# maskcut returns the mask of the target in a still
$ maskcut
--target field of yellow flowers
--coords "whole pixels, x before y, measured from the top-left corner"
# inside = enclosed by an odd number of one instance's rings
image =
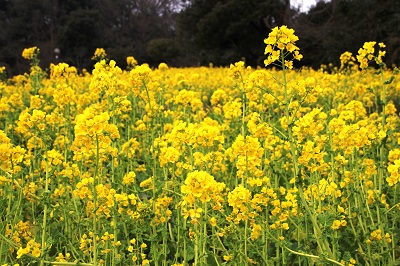
[[[22,56],[31,62],[31,73],[1,80],[0,88],[0,265],[113,265],[372,265],[400,265],[400,118],[397,109],[400,105],[400,85],[396,81],[397,69],[387,69],[382,62],[384,43],[366,42],[355,57],[347,51],[341,57],[342,66],[329,70],[293,69],[293,60],[302,60],[293,30],[283,26],[274,29],[265,41],[266,68],[251,69],[239,61],[228,68],[205,67],[191,68],[170,68],[163,63],[153,70],[146,64],[138,64],[133,57],[127,57],[128,69],[123,70],[99,48],[94,55],[95,64],[93,72],[78,73],[77,69],[64,63],[54,65],[46,72],[38,66],[38,47],[25,49]]]

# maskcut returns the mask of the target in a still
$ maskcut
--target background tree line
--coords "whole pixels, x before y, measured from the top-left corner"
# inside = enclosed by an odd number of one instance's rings
[[[400,63],[400,0],[341,0],[321,1],[307,13],[301,13],[291,7],[290,0],[101,0],[0,0],[0,65],[5,65],[12,75],[28,71],[28,64],[20,55],[25,47],[38,46],[41,51],[40,59],[44,67],[55,61],[54,48],[60,48],[59,60],[81,68],[91,69],[93,63],[90,59],[97,47],[105,48],[109,57],[117,61],[119,66],[125,67],[125,57],[132,55],[141,63],[145,62],[155,65],[163,61],[174,66],[208,65],[211,61],[215,65],[224,65],[244,59],[249,66],[262,65],[265,45],[263,41],[273,27],[285,24],[295,29],[300,39],[299,45],[304,58],[301,64],[317,68],[322,64],[332,63],[338,65],[340,54],[347,50],[356,53],[365,41],[383,41],[387,46],[387,54],[386,61],[388,65]]]

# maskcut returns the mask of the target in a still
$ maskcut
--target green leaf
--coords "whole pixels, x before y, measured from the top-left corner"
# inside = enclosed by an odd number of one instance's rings
[[[216,266],[221,264],[221,260],[220,262],[213,252],[208,252],[207,261],[207,265],[212,266]]]
[[[384,84],[391,84],[393,81],[395,77],[393,76],[392,75],[389,79],[384,82]]]

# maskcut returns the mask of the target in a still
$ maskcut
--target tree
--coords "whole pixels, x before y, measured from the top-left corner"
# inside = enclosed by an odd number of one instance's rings
[[[27,68],[28,63],[23,60],[21,56],[22,50],[26,47],[43,45],[50,37],[48,29],[50,27],[49,12],[49,7],[46,3],[46,1],[27,1],[21,0],[7,1],[3,0],[0,5],[1,6],[0,29],[0,62],[15,69],[17,73],[18,73]],[[42,53],[46,54],[46,49],[43,49]]]
[[[60,47],[63,52],[63,58],[66,62],[74,65],[79,68],[88,68],[91,64],[91,55],[94,53],[95,49],[103,46],[100,29],[98,24],[99,18],[99,11],[92,9],[78,9],[70,12],[63,31],[60,37]]]
[[[217,64],[225,65],[245,58],[247,64],[252,65],[259,65],[262,61],[262,57],[264,50],[264,45],[263,41],[267,36],[273,26],[284,24],[290,10],[290,1],[274,0],[249,0],[245,1],[235,0],[225,0],[221,1],[211,0],[194,0],[189,2],[186,8],[180,13],[178,21],[179,29],[182,39],[185,40],[187,52],[196,54],[200,64],[207,64],[210,62]]]
[[[157,55],[162,58],[154,58],[154,53],[151,57],[148,52],[150,43],[158,39],[173,39],[175,32],[174,16],[176,12],[177,0],[122,0],[118,1],[110,0],[99,0],[96,7],[100,12],[102,19],[103,38],[105,41],[105,47],[110,57],[117,59],[117,63],[119,62],[124,63],[127,56],[134,56],[139,62],[156,63],[163,60],[163,53]]]
[[[306,14],[302,14],[296,18],[295,27],[300,37],[299,46],[304,56],[303,63],[317,68],[322,64],[333,63],[339,66],[339,58],[341,53],[348,51],[356,54],[359,48],[367,41],[371,41],[384,42],[387,46],[387,55],[385,60],[388,65],[395,63],[399,64],[400,41],[399,37],[400,31],[400,2],[395,0],[333,0],[329,2],[321,1]]]
[[[155,62],[163,59],[148,55],[148,45],[152,40],[163,39],[174,39],[175,29],[174,16],[179,10],[179,0],[50,0],[0,0],[0,64],[8,66],[16,74],[28,71],[29,63],[21,58],[21,51],[27,47],[38,46],[41,52],[40,57],[42,67],[48,67],[51,62],[55,62],[54,49],[60,48],[60,60],[81,68],[90,69],[93,65],[91,58],[96,48],[105,48],[110,57],[117,60],[117,63],[123,65],[127,56],[133,55],[141,62]],[[160,58],[165,54],[159,53]]]

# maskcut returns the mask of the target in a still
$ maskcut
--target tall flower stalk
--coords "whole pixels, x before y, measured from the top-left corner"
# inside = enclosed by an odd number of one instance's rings
[[[282,79],[281,84],[283,88],[284,98],[283,104],[285,109],[285,115],[287,127],[287,138],[290,147],[291,159],[293,165],[292,174],[292,181],[297,181],[299,176],[298,157],[296,143],[293,137],[292,127],[295,119],[290,112],[290,105],[291,98],[289,94],[287,75],[287,70],[293,69],[293,60],[301,60],[302,56],[299,52],[299,48],[295,45],[298,38],[294,33],[294,29],[290,29],[285,26],[274,28],[267,38],[263,41],[267,44],[265,51],[266,56],[267,54],[267,59],[264,60],[265,66],[273,64],[282,69]],[[317,216],[312,212],[304,196],[303,190],[299,188],[299,196],[311,220],[314,230],[314,232],[318,245],[322,252],[326,252],[331,260],[335,260],[335,257],[327,241],[323,236],[322,231],[317,220]]]

